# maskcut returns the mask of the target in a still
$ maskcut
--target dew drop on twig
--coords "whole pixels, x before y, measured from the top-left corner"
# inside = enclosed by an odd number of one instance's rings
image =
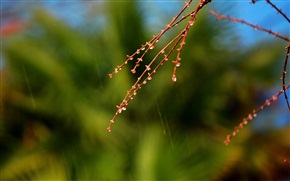
[[[177,81],[176,75],[173,75],[172,77],[172,81],[175,82]]]

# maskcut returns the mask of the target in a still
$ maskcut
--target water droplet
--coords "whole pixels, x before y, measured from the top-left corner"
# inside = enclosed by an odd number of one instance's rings
[[[253,120],[251,119],[253,118],[251,114],[249,114],[248,117],[249,120]]]
[[[176,64],[176,67],[180,67],[181,65],[180,61],[179,63],[178,61]]]
[[[138,50],[137,48],[136,54],[139,54],[140,52],[139,48]]]
[[[129,55],[126,55],[129,60],[133,60],[133,57]]]
[[[146,65],[145,66],[147,71],[150,71],[151,70],[150,66]]]
[[[108,132],[111,132],[111,127],[109,127],[107,128]]]
[[[113,76],[113,74],[109,74],[109,77],[112,78]]]
[[[123,109],[125,112],[126,108],[127,107],[122,107],[122,111]]]
[[[142,47],[141,49],[142,51],[145,50],[145,47]]]
[[[188,22],[191,27],[194,23],[194,21],[190,21]]]
[[[117,73],[118,73],[118,69],[116,67],[114,72]]]
[[[167,55],[163,55],[165,56],[164,60],[167,61],[168,61],[168,59]]]
[[[109,121],[113,124],[114,122],[113,118],[112,120]]]
[[[152,44],[149,49],[153,49],[154,47]]]
[[[130,71],[134,74],[137,72],[135,71],[137,70],[133,69]]]
[[[146,84],[148,82],[144,80],[143,83],[144,84]]]
[[[241,130],[243,127],[243,123],[240,123],[239,126]]]
[[[141,62],[143,61],[142,58],[137,58],[138,61]]]
[[[147,79],[150,81],[151,79],[152,81],[152,77],[150,75]]]
[[[174,82],[178,81],[177,80],[175,73],[172,77],[172,81]]]
[[[128,102],[125,100],[123,100],[122,104],[126,106],[127,104],[128,106]]]
[[[257,114],[255,113],[254,112],[253,117],[257,117]]]

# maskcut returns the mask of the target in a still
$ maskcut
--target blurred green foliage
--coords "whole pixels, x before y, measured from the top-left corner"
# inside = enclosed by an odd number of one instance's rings
[[[119,103],[136,78],[129,71],[133,64],[129,65],[111,80],[108,75],[114,68],[125,60],[125,55],[133,52],[145,42],[151,27],[145,27],[143,14],[134,1],[106,3],[104,14],[108,22],[101,31],[93,35],[83,33],[79,30],[70,27],[47,12],[40,10],[35,12],[29,24],[29,29],[20,36],[5,41],[3,52],[7,62],[1,73],[1,101],[3,105],[1,114],[1,180],[218,180],[273,180],[289,178],[289,166],[283,164],[283,159],[289,155],[289,144],[287,128],[282,130],[263,132],[254,132],[249,126],[241,131],[228,147],[223,144],[224,136],[254,107],[261,90],[272,85],[278,75],[272,68],[281,65],[276,61],[282,55],[284,50],[278,42],[266,42],[267,46],[260,45],[247,50],[228,47],[222,47],[215,37],[224,36],[223,27],[205,14],[199,14],[199,19],[190,32],[182,57],[182,65],[177,74],[178,81],[174,85],[171,81],[173,66],[169,63],[162,67],[150,83],[143,88],[129,105],[127,111],[119,115],[111,133],[107,132],[106,128],[115,111],[115,105]]]

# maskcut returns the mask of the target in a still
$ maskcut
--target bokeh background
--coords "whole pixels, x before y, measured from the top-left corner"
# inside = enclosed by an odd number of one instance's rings
[[[172,83],[171,78],[173,66],[170,62],[164,64],[150,82],[139,91],[137,96],[130,103],[126,111],[119,115],[110,133],[106,129],[116,110],[116,105],[120,103],[137,77],[129,72],[134,63],[130,64],[110,80],[108,75],[126,59],[126,54],[131,54],[154,35],[160,32],[185,3],[181,1],[1,1],[1,115],[0,156],[1,180],[160,180],[290,180],[290,166],[282,162],[290,157],[290,117],[283,95],[277,101],[264,110],[237,135],[227,147],[223,143],[224,139],[245,116],[281,89],[281,78],[287,43],[264,33],[256,31],[243,25],[233,24],[226,21],[218,21],[208,13],[210,9],[236,17],[240,17],[290,37],[289,23],[279,16],[270,6],[263,2],[252,5],[248,2],[232,2],[218,1],[207,6],[198,16],[196,23],[189,33],[187,43],[182,52],[182,65],[178,70],[176,83]],[[182,28],[181,24],[163,37],[152,52],[147,55],[146,61],[150,61],[156,52]],[[285,0],[276,3],[290,17],[290,3]],[[195,7],[195,1],[190,9]]]

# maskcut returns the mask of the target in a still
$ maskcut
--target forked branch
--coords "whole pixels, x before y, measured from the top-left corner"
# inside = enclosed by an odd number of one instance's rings
[[[174,51],[177,51],[176,57],[172,62],[174,66],[172,77],[172,81],[174,82],[177,80],[176,73],[177,69],[181,64],[181,52],[183,48],[186,43],[186,39],[190,28],[195,23],[196,17],[199,11],[207,4],[212,0],[200,0],[196,7],[189,13],[183,16],[182,15],[192,2],[192,0],[188,0],[190,1],[185,2],[185,5],[180,11],[164,29],[157,35],[153,37],[150,41],[143,45],[138,49],[131,55],[127,55],[127,58],[124,63],[116,67],[114,72],[108,75],[111,78],[121,70],[130,61],[136,59],[135,66],[131,71],[134,75],[137,69],[143,61],[146,55],[149,51],[154,49],[155,43],[157,43],[162,36],[169,30],[173,28],[181,22],[189,18],[183,30],[170,41],[160,50],[156,54],[149,64],[145,65],[145,69],[133,85],[127,92],[126,96],[120,104],[116,106],[117,110],[115,114],[111,120],[108,128],[107,129],[110,133],[111,128],[114,123],[116,118],[122,111],[126,110],[128,104],[136,95],[139,89],[149,81],[150,81],[160,67],[167,61]],[[236,135],[239,131],[261,111],[266,107],[270,105],[277,100],[281,93],[283,93],[289,110],[290,112],[290,107],[286,90],[290,88],[290,83],[286,86],[285,80],[288,61],[290,50],[290,39],[286,36],[281,35],[277,32],[261,27],[240,19],[222,15],[213,11],[209,12],[214,15],[219,20],[224,19],[236,23],[236,22],[244,24],[253,28],[256,30],[267,32],[269,34],[288,42],[287,48],[286,55],[284,62],[283,73],[281,78],[282,80],[282,89],[280,90],[274,95],[270,99],[266,99],[265,103],[258,108],[253,110],[248,116],[244,118],[240,124],[234,128],[233,134],[227,135],[226,141],[224,141],[227,146],[230,142],[232,137]],[[265,1],[278,11],[289,23],[290,21],[286,14],[283,13],[282,10],[277,8],[270,0]],[[157,62],[157,66],[153,67],[155,62]],[[253,5],[257,0],[252,0]]]
[[[111,79],[115,73],[116,74],[130,61],[136,59],[135,66],[131,71],[134,75],[137,69],[143,61],[144,57],[149,51],[154,49],[154,46],[165,33],[177,25],[182,21],[189,18],[188,22],[183,30],[161,49],[155,56],[148,65],[145,65],[145,69],[133,85],[127,92],[126,96],[120,104],[116,106],[117,110],[113,117],[110,121],[110,125],[107,129],[110,133],[111,128],[114,123],[116,118],[122,111],[126,110],[128,104],[136,95],[138,91],[144,85],[151,80],[156,71],[162,66],[164,62],[168,60],[174,50],[178,51],[176,57],[172,62],[174,64],[174,68],[172,76],[172,81],[175,82],[178,80],[176,75],[177,69],[181,64],[181,52],[183,48],[186,43],[186,40],[190,27],[194,25],[198,12],[207,4],[212,0],[200,0],[195,9],[194,9],[189,13],[184,16],[180,17],[188,7],[190,7],[192,0],[189,0],[177,15],[172,20],[159,34],[155,36],[148,42],[144,45],[141,46],[141,48],[136,50],[136,52],[131,55],[127,55],[127,58],[124,63],[116,67],[114,72],[108,75]],[[162,54],[164,55],[159,62],[157,66],[153,67],[153,63],[157,61]],[[142,51],[144,51],[141,56],[137,57]]]

